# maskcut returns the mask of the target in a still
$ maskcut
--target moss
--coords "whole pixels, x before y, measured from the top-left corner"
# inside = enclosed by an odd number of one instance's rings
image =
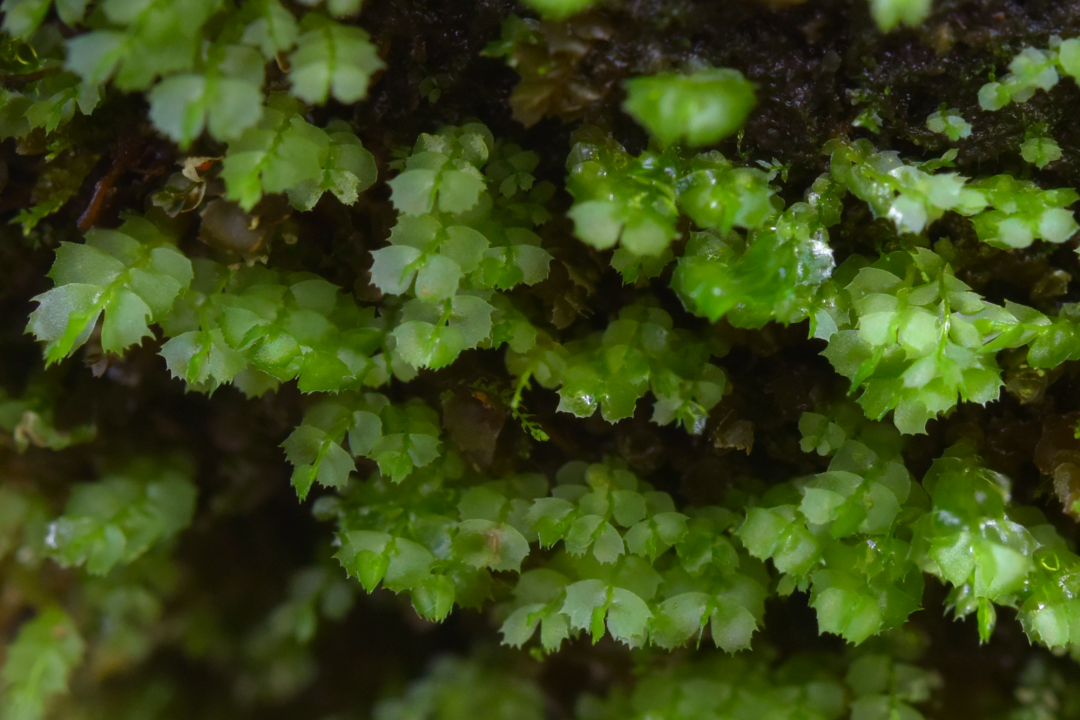
[[[0,144],[0,340],[2,488],[33,494],[52,516],[61,512],[70,487],[137,452],[181,452],[193,458],[201,498],[193,524],[174,547],[175,578],[159,586],[162,617],[134,633],[154,645],[144,662],[109,647],[107,625],[89,627],[94,672],[76,676],[72,703],[111,708],[162,703],[164,717],[364,717],[377,698],[401,690],[438,653],[477,654],[500,639],[486,613],[458,610],[436,627],[390,593],[355,594],[355,609],[343,617],[322,614],[313,598],[337,592],[307,571],[337,567],[327,522],[338,496],[316,487],[307,506],[298,505],[280,445],[310,408],[312,400],[288,385],[254,400],[225,385],[206,397],[171,379],[157,354],[162,336],[120,355],[106,353],[99,331],[74,358],[42,375],[39,349],[23,331],[59,242],[81,240],[80,227],[116,228],[127,211],[173,214],[182,253],[226,267],[267,260],[276,273],[313,272],[342,288],[347,302],[392,316],[403,304],[372,282],[373,253],[385,248],[399,214],[391,199],[395,160],[422,134],[479,120],[500,140],[537,153],[537,165],[527,173],[560,188],[544,205],[554,218],[535,230],[551,260],[547,279],[505,294],[547,337],[542,343],[590,347],[622,310],[647,297],[652,310],[710,349],[726,385],[685,428],[652,422],[652,402],[640,402],[616,423],[559,412],[560,397],[535,379],[528,387],[507,371],[503,350],[466,349],[452,365],[389,383],[382,391],[396,404],[414,398],[438,414],[445,444],[464,453],[465,463],[498,476],[523,468],[553,475],[566,461],[616,459],[681,506],[710,505],[738,511],[795,478],[825,471],[828,459],[800,449],[799,419],[805,411],[864,420],[806,323],[803,300],[775,279],[800,266],[783,240],[753,256],[743,238],[692,233],[691,220],[671,215],[672,255],[649,267],[624,254],[616,261],[575,239],[565,161],[588,132],[608,136],[636,159],[650,148],[647,133],[622,110],[630,78],[710,67],[736,69],[754,84],[758,101],[741,131],[712,145],[756,180],[783,167],[776,194],[790,209],[829,168],[828,142],[862,139],[918,163],[957,149],[954,171],[976,178],[1002,174],[1046,188],[1080,187],[1080,87],[1070,81],[991,113],[979,107],[979,89],[1025,47],[1048,48],[1051,35],[1080,36],[1080,5],[1070,0],[939,0],[924,25],[882,34],[862,1],[625,0],[604,3],[566,20],[538,19],[527,7],[503,0],[412,2],[369,0],[358,19],[386,68],[374,77],[367,100],[304,109],[305,121],[320,129],[344,120],[372,154],[380,180],[353,204],[328,195],[302,213],[274,194],[246,211],[223,198],[224,184],[212,179],[195,199],[176,162],[183,154],[152,128],[142,96],[109,91],[92,117],[77,115],[58,133],[35,131]],[[1015,502],[1039,507],[1062,536],[1075,542],[1080,449],[1074,432],[1080,385],[1076,362],[1035,369],[1023,347],[1002,351],[1004,394],[988,406],[963,403],[902,448],[903,462],[917,478],[958,441],[980,451],[987,467],[1012,477]],[[951,265],[957,278],[991,303],[1022,302],[1053,318],[1074,319],[1080,269],[1072,244],[1005,250],[983,244],[969,220],[948,212],[922,236],[905,234],[850,195],[828,232],[836,263],[927,246]],[[974,624],[943,620],[947,593],[932,579],[923,606],[884,652],[938,673],[944,682],[924,709],[928,717],[996,717],[1013,704],[1013,688],[1050,688],[1072,706],[1059,679],[1077,676],[1075,665],[1031,646],[1008,610],[1003,610],[990,643],[978,646]],[[520,653],[485,657],[499,668],[540,688],[548,717],[572,717],[579,698],[630,685],[640,659],[607,639],[592,647],[580,639],[539,664]],[[776,671],[777,682],[796,682],[799,652],[821,652],[821,671],[842,678],[850,651],[835,637],[820,635],[803,593],[767,604],[767,623],[754,643],[796,663]],[[48,565],[33,573],[0,555],[0,626],[10,639],[43,598],[71,602],[83,624],[100,609],[83,603],[76,574]],[[706,310],[710,323],[683,305],[696,257],[755,281],[739,309]],[[1063,157],[1039,167],[1023,157],[1034,127],[1055,139]],[[927,118],[944,106],[971,122],[971,135],[953,138],[927,127]],[[19,92],[24,45],[1,48],[0,86]],[[225,145],[204,136],[191,147],[213,179]],[[487,673],[447,669],[433,676],[488,687]],[[692,651],[646,658],[678,674]],[[285,65],[270,63],[265,88],[288,90]],[[509,581],[498,575],[476,593],[510,597]],[[36,226],[8,224],[40,202]],[[792,324],[764,323],[785,302]],[[293,632],[305,622],[318,625],[310,644]],[[878,117],[879,130],[854,123],[864,111]],[[42,397],[41,427],[24,418]],[[374,473],[376,461],[360,458],[357,474]],[[1036,690],[1024,690],[1017,704],[1034,707]],[[725,284],[709,274],[693,290]],[[81,440],[56,453],[44,449],[73,438]]]

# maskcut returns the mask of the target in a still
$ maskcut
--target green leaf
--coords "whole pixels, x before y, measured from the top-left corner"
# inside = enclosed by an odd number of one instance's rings
[[[779,571],[796,575],[802,575],[809,571],[820,555],[820,543],[805,528],[793,522],[794,516],[793,509],[787,505],[775,508],[749,508],[745,521],[736,533],[750,554],[761,559],[772,558]]]
[[[419,615],[425,619],[438,622],[443,620],[448,616],[454,605],[455,590],[453,582],[447,577],[439,575],[433,575],[411,591],[413,605]]]
[[[717,646],[728,653],[750,648],[751,639],[758,626],[758,621],[750,611],[737,602],[729,598],[720,596],[710,618],[710,628],[712,639]]]
[[[40,720],[45,717],[54,699],[68,691],[69,676],[82,660],[85,650],[85,643],[71,618],[58,607],[49,607],[21,627],[13,643],[8,647],[2,674],[4,684],[0,699],[0,715],[7,720]]]
[[[821,570],[814,573],[813,580],[814,587],[810,603],[817,613],[820,632],[828,632],[842,636],[847,641],[858,644],[884,628],[884,617],[876,599],[865,591],[863,584],[853,577],[842,572],[830,570]]]
[[[1009,65],[1009,73],[999,80],[988,83],[981,88],[978,97],[981,109],[991,111],[998,110],[1011,102],[1027,102],[1039,90],[1048,91],[1057,84],[1059,79],[1056,53],[1028,47],[1015,56]]]
[[[698,70],[690,75],[661,74],[636,78],[626,81],[627,98],[622,107],[666,147],[682,139],[691,146],[711,145],[736,132],[742,127],[756,103],[755,87],[739,71],[728,68]]]
[[[4,11],[3,30],[16,38],[25,38],[30,36],[42,23],[52,4],[52,0],[5,0],[0,8]]]
[[[451,169],[440,174],[438,186],[438,207],[441,211],[455,214],[462,213],[474,207],[479,200],[481,193],[486,189],[486,183],[482,177],[472,169],[463,169],[459,170]]]
[[[430,551],[417,543],[403,538],[394,538],[390,552],[390,560],[384,579],[385,586],[392,590],[399,591],[419,586],[431,577],[431,569],[436,559]],[[422,591],[421,599],[431,601],[425,603],[424,610],[433,614],[444,608],[449,588],[443,583],[431,584]]]
[[[465,561],[477,567],[489,567],[494,570],[520,572],[520,564],[529,553],[529,543],[519,531],[511,526],[489,520],[474,519],[461,522],[458,526],[458,536],[454,543],[465,552]]]
[[[583,11],[596,4],[599,0],[526,0],[526,4],[546,18],[563,19]]]
[[[118,230],[90,230],[84,245],[61,243],[51,275],[58,285],[35,299],[40,305],[31,315],[28,330],[46,344],[46,360],[51,363],[66,357],[87,341],[97,321],[104,314],[101,345],[106,352],[120,353],[150,334],[149,323],[164,316],[192,281],[193,273],[191,262],[170,243],[171,239],[151,222],[131,216]]]
[[[922,24],[930,15],[932,8],[931,0],[870,0],[870,6],[871,14],[879,28],[884,32],[889,32],[901,24],[914,27]]]
[[[310,12],[301,23],[303,31],[298,40],[296,50],[291,54],[289,75],[293,94],[308,103],[323,104],[332,96],[341,103],[354,103],[366,96],[371,75],[385,67],[370,42],[367,33],[359,28],[343,25]]]
[[[186,472],[175,468],[164,468],[149,462],[135,462],[125,473],[110,475],[97,482],[75,486],[63,514],[49,526],[47,544],[53,557],[64,566],[85,566],[91,574],[104,575],[119,563],[131,563],[156,544],[174,537],[190,523],[194,512],[197,491]]]
[[[248,366],[247,359],[227,343],[220,329],[215,328],[208,330],[190,331],[172,338],[162,345],[160,352],[173,376],[184,380],[191,386],[207,386],[212,389],[232,381],[234,377]]]
[[[1032,183],[1018,180],[1003,174],[972,183],[986,197],[990,207],[972,218],[979,239],[993,246],[1007,249],[1028,247],[1036,238],[1055,243],[1064,242],[1073,236],[1080,227],[1075,220],[1072,212],[1065,209],[1080,197],[1073,189],[1043,190]]]
[[[344,205],[351,205],[357,202],[360,193],[368,189],[378,178],[374,159],[351,131],[345,130],[329,134],[329,143],[327,155],[320,158],[320,165],[323,169],[321,181],[305,181],[287,190],[292,206],[302,211],[311,210],[324,192],[330,192]]]
[[[971,124],[965,120],[956,108],[944,108],[934,112],[927,118],[926,126],[931,132],[945,134],[951,141],[956,142],[971,136],[972,128]]]
[[[403,360],[418,368],[429,367],[435,369],[447,365],[455,360],[459,354],[467,348],[467,342],[464,334],[459,328],[450,326],[436,326],[430,323],[418,321],[410,321],[397,326],[392,333],[397,342],[396,350]]]
[[[329,402],[315,407],[305,415],[304,422],[281,444],[289,461],[294,467],[292,482],[301,500],[305,499],[313,483],[317,481],[325,487],[343,488],[355,466],[353,458],[342,448],[341,444],[352,417],[343,406]]]
[[[948,211],[952,210],[971,216],[987,206],[986,196],[977,189],[967,187],[967,179],[955,173],[941,173],[933,174],[923,167],[902,164],[896,152],[876,152],[868,140],[862,139],[852,142],[832,141],[825,146],[831,154],[830,170],[834,179],[844,185],[858,197],[868,203],[875,217],[885,217],[891,220],[899,232],[918,234]]]
[[[150,92],[150,117],[157,127],[185,149],[207,128],[216,140],[233,140],[258,122],[262,114],[263,60],[254,49],[237,45],[211,49],[207,59],[207,65],[200,74],[178,74],[167,77]]]
[[[391,198],[398,211],[407,215],[420,215],[431,212],[434,206],[437,178],[436,171],[428,169],[414,169],[402,173],[387,182],[393,192]]]
[[[117,87],[124,91],[147,90],[158,77],[193,69],[200,49],[203,25],[220,9],[217,0],[151,0],[141,3],[110,2],[103,5],[104,27],[75,37],[68,41],[67,68],[81,76],[89,86],[101,85],[114,76]]]
[[[422,300],[436,302],[451,299],[456,295],[461,281],[464,275],[459,265],[449,258],[442,255],[435,255],[429,257],[417,273],[415,285],[413,289],[416,297]]]
[[[809,412],[801,414],[799,422],[799,430],[803,437],[799,444],[803,452],[815,451],[819,455],[832,455],[838,450],[847,438],[845,431],[837,424],[832,422],[825,416]]]
[[[651,624],[651,638],[654,643],[666,649],[673,649],[682,645],[694,637],[699,637],[708,617],[709,609],[708,596],[701,592],[686,592],[667,599],[656,608]]]
[[[1024,160],[1035,165],[1040,169],[1051,163],[1061,159],[1063,155],[1062,149],[1052,137],[1030,137],[1023,142],[1020,149],[1021,155]]]
[[[616,586],[611,592],[611,600],[608,608],[607,621],[608,630],[615,639],[632,647],[639,647],[644,645],[647,635],[648,623],[652,616],[647,604],[637,595],[629,590]]]
[[[138,344],[142,338],[153,335],[148,326],[153,314],[150,307],[137,294],[125,289],[118,289],[109,306],[109,311],[106,315],[102,324],[101,337],[102,349],[107,352],[120,353],[129,346]]]
[[[277,0],[256,0],[244,3],[241,12],[250,17],[243,32],[242,43],[258,47],[264,58],[269,61],[275,59],[278,54],[292,49],[299,34],[299,29],[295,17]]]
[[[350,531],[342,535],[342,547],[336,556],[350,575],[354,576],[359,580],[366,591],[370,593],[374,591],[385,575],[389,565],[389,545],[393,538],[386,533],[367,531]]]
[[[567,186],[576,201],[567,214],[575,223],[575,235],[597,249],[608,249],[618,241],[634,255],[660,255],[678,234],[675,225],[678,215],[675,180],[679,172],[680,159],[671,153],[661,154],[647,152],[636,158],[630,157],[623,148],[605,135],[575,143],[567,162],[569,174]]]
[[[422,254],[420,250],[407,245],[393,245],[372,252],[373,263],[371,269],[371,282],[384,293],[399,295],[408,293],[416,276],[416,264]]]
[[[235,141],[230,143],[223,164],[221,177],[225,180],[228,198],[238,201],[245,211],[250,211],[265,193],[279,193],[310,183],[320,183],[323,173],[318,160],[324,156],[329,141],[324,132],[307,123],[291,108],[279,102],[280,110],[273,106],[264,109],[263,117],[256,126],[248,129]]]
[[[590,579],[577,582],[567,587],[564,602],[560,611],[568,618],[570,627],[576,630],[587,630],[595,643],[604,633],[604,620],[609,603],[609,589],[601,580]]]
[[[1062,41],[1058,47],[1058,63],[1063,72],[1075,79],[1080,78],[1080,39],[1072,38]]]
[[[714,228],[726,233],[736,226],[747,229],[762,227],[777,211],[773,204],[774,189],[769,185],[769,176],[761,170],[750,168],[736,168],[717,152],[698,155],[691,163],[687,174],[679,184],[678,199],[680,208],[701,228]]]

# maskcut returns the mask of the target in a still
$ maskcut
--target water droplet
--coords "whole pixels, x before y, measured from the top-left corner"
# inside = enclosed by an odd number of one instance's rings
[[[54,522],[49,524],[48,528],[48,532],[44,540],[46,546],[53,550],[58,550],[58,537],[57,539],[58,530],[57,523]]]

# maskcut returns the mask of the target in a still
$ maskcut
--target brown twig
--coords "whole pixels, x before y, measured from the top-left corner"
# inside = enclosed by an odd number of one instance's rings
[[[136,166],[144,146],[143,138],[137,135],[123,137],[119,140],[109,169],[105,175],[95,183],[94,190],[90,201],[78,221],[78,228],[80,232],[85,232],[96,224],[105,208],[116,184],[123,175]]]

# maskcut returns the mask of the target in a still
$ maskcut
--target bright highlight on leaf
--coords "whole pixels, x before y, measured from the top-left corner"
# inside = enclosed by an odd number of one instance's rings
[[[647,151],[634,158],[613,140],[592,128],[584,128],[567,161],[569,173],[568,188],[576,202],[567,214],[575,222],[575,235],[596,249],[608,249],[618,243],[621,250],[637,258],[659,258],[679,233],[677,227],[680,213],[685,214],[701,227],[728,231],[735,227],[748,229],[762,227],[776,215],[777,207],[769,176],[760,169],[736,167],[719,153],[705,153],[688,158],[671,149],[661,153]],[[639,265],[624,259],[624,266],[634,271]]]
[[[993,246],[1007,248],[1025,248],[1037,239],[1060,244],[1072,237],[1078,228],[1072,213],[1064,209],[1080,197],[1073,189],[1042,190],[1031,182],[1018,180],[1008,175],[999,175],[973,181],[956,173],[931,173],[921,167],[904,163],[895,152],[876,152],[867,140],[858,140],[853,143],[833,141],[825,148],[831,152],[831,170],[833,177],[869,205],[875,216],[889,218],[900,233],[918,234],[948,211],[971,217],[979,239]]]

